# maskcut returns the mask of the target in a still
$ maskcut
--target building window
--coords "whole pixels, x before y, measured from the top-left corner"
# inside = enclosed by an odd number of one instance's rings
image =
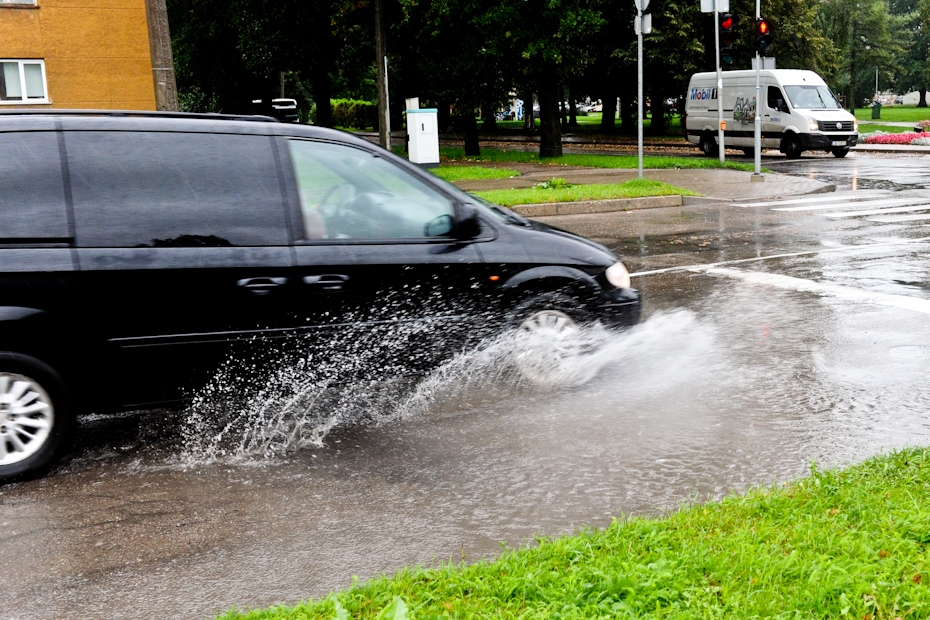
[[[0,6],[5,5],[25,5],[34,6],[37,4],[37,0],[0,0]]]
[[[49,103],[47,93],[44,60],[14,60],[0,59],[0,104],[38,104]]]

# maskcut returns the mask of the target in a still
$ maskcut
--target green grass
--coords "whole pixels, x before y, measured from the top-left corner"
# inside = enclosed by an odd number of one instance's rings
[[[508,207],[513,205],[594,200],[605,200],[619,198],[632,198],[667,195],[700,195],[695,192],[650,179],[634,179],[620,184],[603,184],[573,185],[544,189],[539,187],[516,189],[491,190],[472,192],[493,203]]]
[[[395,575],[360,584],[317,602],[248,613],[229,612],[224,620],[354,618],[462,619],[466,618],[545,619],[631,618],[644,619],[740,619],[767,618],[913,620],[930,617],[930,450],[913,448],[840,471],[813,471],[811,476],[787,486],[757,489],[713,503],[687,507],[661,518],[620,518],[603,530],[588,529],[573,536],[538,539],[536,548],[506,550],[498,560],[466,566],[445,565],[435,569],[403,569]],[[399,610],[398,598],[408,611]],[[394,603],[393,613],[383,613]]]
[[[887,125],[883,125],[868,123],[859,123],[858,133],[867,133],[877,131],[883,131],[887,133],[900,133],[913,131],[914,127],[903,127]]]
[[[519,171],[511,169],[505,168],[474,166],[441,166],[437,168],[429,169],[432,173],[449,182],[457,181],[489,179],[507,178],[519,176]]]
[[[606,155],[566,154],[559,158],[541,160],[536,152],[511,150],[481,149],[481,156],[465,156],[463,148],[442,147],[440,151],[441,157],[450,161],[471,161],[529,163],[539,163],[566,166],[577,166],[601,168],[634,169],[638,167],[637,155]],[[754,171],[753,165],[747,163],[727,162],[722,166],[717,158],[688,157],[644,156],[644,167],[652,169],[668,169],[672,168],[705,169],[726,168],[744,171]]]
[[[918,108],[911,106],[883,106],[880,111],[881,121],[898,122],[916,122],[922,120],[930,119],[930,108]],[[855,117],[861,121],[867,121],[871,120],[872,108],[856,108]]]
[[[578,127],[569,127],[567,133],[600,133],[600,126],[602,113],[594,112],[584,116],[577,116]],[[671,136],[646,136],[648,141],[669,139],[681,140],[683,135],[680,123],[680,117],[676,116],[667,117],[667,129]],[[524,126],[523,121],[498,121],[496,125],[499,130],[522,130]],[[647,115],[644,122],[644,127],[647,131],[651,124],[651,116]],[[620,129],[621,123],[620,118],[615,118],[615,127]],[[535,120],[535,127],[540,128],[538,116]]]

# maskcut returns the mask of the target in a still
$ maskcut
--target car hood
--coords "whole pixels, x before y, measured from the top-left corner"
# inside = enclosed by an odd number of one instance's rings
[[[615,262],[619,259],[614,253],[604,246],[589,239],[559,228],[533,220],[529,220],[528,228],[534,231],[552,235],[570,242],[582,244],[602,255],[604,263],[610,263]]]

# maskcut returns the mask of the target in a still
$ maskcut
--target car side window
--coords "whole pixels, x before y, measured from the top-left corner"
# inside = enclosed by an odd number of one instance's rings
[[[768,86],[767,93],[767,104],[770,109],[774,110],[778,110],[779,108],[778,104],[780,100],[784,106],[785,99],[784,95],[779,87],[775,86]]]
[[[289,148],[295,172],[304,224],[305,238],[310,240],[371,239],[427,239],[447,236],[452,232],[454,213],[452,201],[423,182],[378,155],[351,146],[302,140],[288,140]]]
[[[61,162],[57,133],[49,131],[41,132],[12,132],[0,134],[0,229],[0,238],[15,241],[29,239],[53,240],[70,238],[67,216]]]
[[[286,212],[270,137],[255,135],[131,131],[72,131],[65,134],[73,198],[77,245],[81,247],[211,247],[288,245]]]

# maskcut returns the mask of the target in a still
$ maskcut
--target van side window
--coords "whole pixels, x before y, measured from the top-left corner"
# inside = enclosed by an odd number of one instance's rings
[[[284,204],[270,138],[266,136],[198,133],[73,131],[65,134],[72,189],[77,245],[83,247],[202,247],[287,245],[288,241]]]
[[[784,95],[779,87],[775,86],[768,86],[767,95],[767,104],[770,109],[774,110],[778,110],[778,105],[780,99],[782,104],[786,101]]]
[[[420,239],[446,236],[452,231],[454,212],[451,200],[383,158],[369,152],[350,146],[301,140],[288,140],[289,148],[296,176],[304,222],[305,238],[309,240],[367,239]]]
[[[58,138],[56,132],[11,132],[0,134],[0,223],[0,239],[17,240],[34,239],[50,240],[70,238],[68,225]]]

